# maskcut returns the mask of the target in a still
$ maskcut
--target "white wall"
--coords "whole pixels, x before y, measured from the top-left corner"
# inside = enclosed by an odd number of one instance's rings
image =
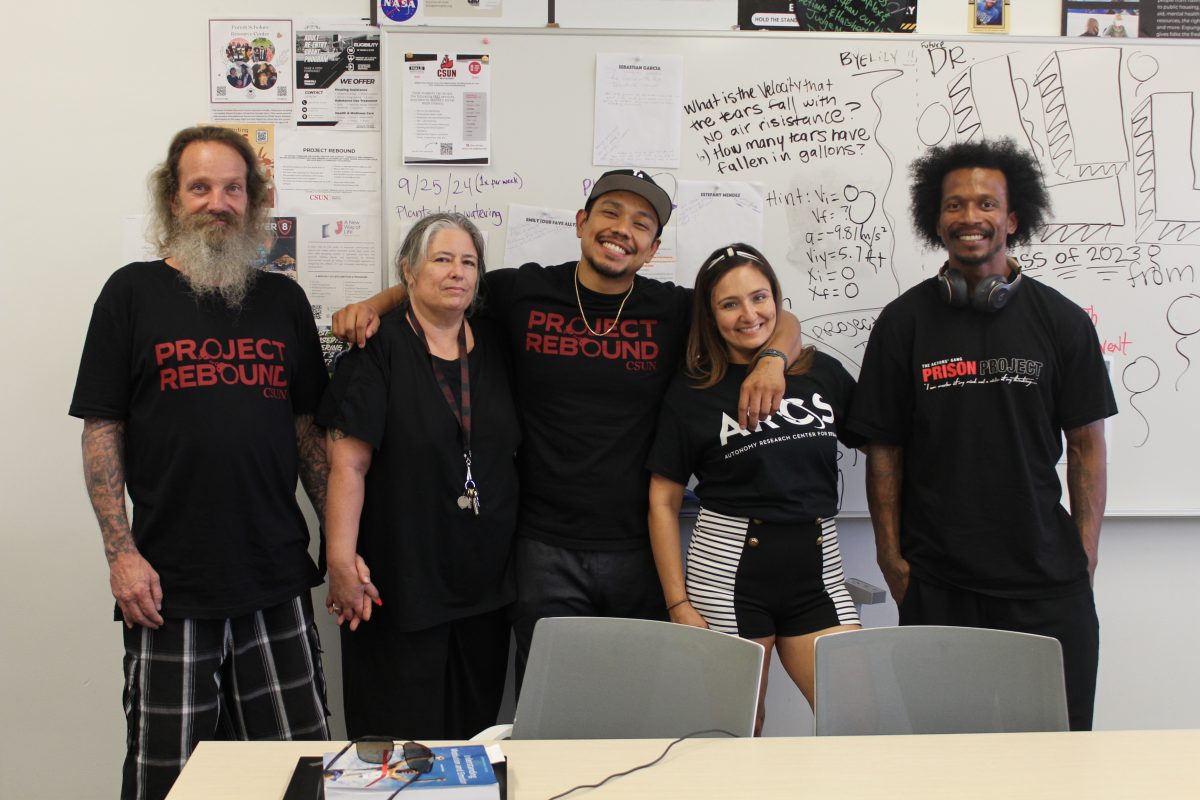
[[[145,177],[176,130],[206,119],[208,16],[331,14],[363,16],[367,0],[255,0],[252,4],[180,3],[146,0],[106,3],[67,0],[54,4],[9,3],[4,12],[12,66],[0,89],[4,120],[0,158],[3,234],[0,238],[0,322],[5,333],[1,408],[9,430],[0,469],[0,517],[3,625],[0,662],[0,798],[116,798],[125,734],[121,703],[121,635],[113,611],[100,537],[81,478],[80,422],[66,415],[91,306],[103,282],[120,263],[120,218],[145,211]],[[68,768],[61,748],[75,746]]]
[[[120,263],[120,217],[144,211],[144,176],[161,155],[172,132],[206,117],[207,17],[216,16],[362,15],[366,0],[256,0],[243,4],[184,4],[133,0],[112,4],[67,0],[49,5],[9,4],[5,78],[0,93],[5,120],[1,152],[0,321],[5,333],[0,410],[9,430],[0,469],[0,563],[3,655],[0,659],[0,798],[115,797],[125,742],[121,705],[121,636],[113,621],[101,542],[82,484],[79,449],[80,422],[65,415],[91,305],[103,281]],[[1191,582],[1200,558],[1200,522],[1193,520],[1110,520],[1106,526],[1097,583],[1103,641],[1096,721],[1099,727],[1200,727],[1200,699],[1192,675],[1200,654],[1194,629],[1200,606]],[[808,713],[781,671],[774,678],[768,733],[808,733]],[[879,583],[867,523],[856,519],[842,523],[843,548],[850,574]],[[920,28],[929,37],[962,33],[966,15],[963,0],[920,0]],[[1055,34],[1059,3],[1019,0],[1012,17],[1013,34]],[[323,620],[332,705],[340,713],[337,636]],[[894,623],[894,605],[867,609],[868,626]],[[74,745],[68,770],[60,749]]]

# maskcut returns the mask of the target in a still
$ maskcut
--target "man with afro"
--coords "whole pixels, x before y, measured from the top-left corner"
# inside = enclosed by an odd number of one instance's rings
[[[955,625],[1003,629],[1053,636],[1062,643],[1071,729],[1091,729],[1099,648],[1099,630],[1092,589],[1106,495],[1105,419],[1118,410],[1092,321],[1078,305],[1021,271],[1007,251],[1012,244],[1027,244],[1048,217],[1048,198],[1035,157],[1009,140],[979,140],[932,149],[912,165],[911,209],[917,234],[929,245],[947,253],[939,272],[901,295],[881,311],[869,340],[849,421],[850,430],[869,439],[867,489],[879,565],[898,606],[900,625]],[[1070,513],[1064,508],[1057,469],[1065,434]]]

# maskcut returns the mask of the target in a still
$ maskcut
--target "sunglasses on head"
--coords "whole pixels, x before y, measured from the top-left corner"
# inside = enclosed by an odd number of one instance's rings
[[[412,776],[390,795],[385,800],[389,800],[418,779],[421,774],[427,774],[432,770],[435,757],[432,751],[425,745],[410,741],[399,745],[390,737],[364,736],[350,742],[325,765],[324,770],[331,770],[335,764],[351,747],[355,748],[358,759],[366,763],[383,765],[386,773],[394,754],[399,750],[406,770],[412,770]]]

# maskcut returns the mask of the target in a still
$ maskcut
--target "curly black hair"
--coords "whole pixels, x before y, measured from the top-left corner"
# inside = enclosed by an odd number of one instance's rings
[[[943,243],[937,231],[941,208],[943,182],[947,174],[955,170],[979,167],[998,170],[1006,176],[1008,209],[1017,215],[1017,229],[1008,238],[1009,244],[1026,244],[1030,242],[1034,231],[1044,224],[1050,209],[1049,197],[1043,183],[1041,170],[1034,155],[1029,151],[1021,148],[1010,138],[964,142],[932,149],[911,164],[911,211],[914,225],[920,237],[933,248],[940,248]]]

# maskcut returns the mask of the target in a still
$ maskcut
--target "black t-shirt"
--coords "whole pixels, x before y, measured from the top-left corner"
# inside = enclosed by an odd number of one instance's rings
[[[836,359],[817,351],[810,370],[801,375],[789,375],[780,411],[753,432],[745,432],[728,412],[736,408],[747,365],[730,364],[722,380],[708,389],[696,389],[693,381],[680,372],[673,381],[661,410],[656,438],[646,465],[650,471],[684,485],[694,473],[699,479],[695,491],[703,507],[722,514],[781,522],[836,516],[839,504],[837,440],[853,448],[862,442],[842,429],[854,390],[854,380]]]
[[[310,307],[302,289],[288,277],[259,273],[239,313],[215,299],[197,300],[180,273],[161,261],[130,264],[113,274],[96,300],[69,414],[126,421],[124,474],[133,504],[132,535],[141,553],[161,576],[164,617],[218,618],[235,616],[283,602],[321,582],[308,552],[309,532],[296,500],[298,461],[294,416],[315,413],[327,379]]]
[[[486,315],[500,326],[512,350],[518,403],[524,437],[519,457],[521,481],[520,534],[565,548],[601,550],[632,549],[647,546],[648,474],[645,464],[663,395],[680,362],[690,320],[691,290],[637,276],[613,333],[601,338],[588,333],[578,307],[581,301],[593,330],[606,330],[625,296],[595,293],[580,285],[578,302],[574,282],[575,262],[545,268],[532,264],[487,273]]]
[[[515,591],[508,559],[516,520],[518,487],[514,459],[520,436],[503,350],[485,326],[473,325],[475,344],[468,356],[470,385],[472,474],[480,496],[480,514],[458,508],[456,501],[463,494],[466,469],[459,425],[436,381],[429,353],[404,317],[406,305],[385,316],[378,333],[365,348],[344,355],[320,409],[319,422],[367,442],[375,449],[366,480],[358,546],[384,601],[378,617],[392,621],[401,631],[414,631],[499,608],[511,601]],[[461,402],[460,362],[438,360],[457,403]]]
[[[1087,584],[1086,557],[1074,522],[1061,504],[1061,487],[1056,466],[1063,453],[1062,432],[1111,416],[1117,408],[1093,324],[1078,306],[1054,290],[1026,276],[1021,289],[1001,312],[989,314],[949,306],[940,300],[934,278],[922,282],[888,305],[878,318],[868,343],[848,427],[865,438],[904,447],[900,550],[919,578],[986,594],[1009,597],[1049,597],[1072,592]]]

